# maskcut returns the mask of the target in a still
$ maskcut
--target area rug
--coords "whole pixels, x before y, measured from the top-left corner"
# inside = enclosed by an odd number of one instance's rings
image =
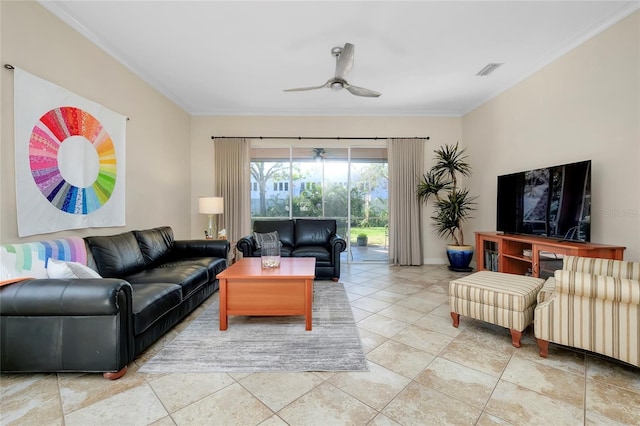
[[[314,285],[314,295],[312,315],[312,331],[305,331],[304,316],[274,317],[259,317],[229,316],[227,331],[219,331],[219,304],[217,300],[138,371],[150,373],[189,372],[270,372],[315,371],[369,371],[358,332],[343,284],[327,281],[316,281]],[[218,298],[217,292],[211,297]]]

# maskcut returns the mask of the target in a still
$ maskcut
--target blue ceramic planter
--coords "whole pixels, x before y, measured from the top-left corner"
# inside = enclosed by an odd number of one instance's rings
[[[469,245],[459,246],[451,245],[447,245],[447,256],[450,264],[449,269],[453,271],[462,272],[468,272],[472,270],[469,266],[473,256],[473,246]]]

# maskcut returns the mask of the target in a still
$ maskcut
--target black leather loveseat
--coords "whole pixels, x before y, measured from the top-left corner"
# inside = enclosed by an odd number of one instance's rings
[[[255,234],[265,234],[276,232],[281,243],[281,257],[316,257],[316,279],[331,279],[337,282],[340,276],[340,253],[346,249],[346,241],[336,234],[336,221],[329,219],[292,219],[290,220],[255,220],[253,226],[253,234],[240,239],[235,245],[244,257],[257,257],[261,255],[260,249],[256,244]]]
[[[106,378],[117,378],[124,374],[129,363],[206,299],[218,288],[217,274],[226,268],[229,246],[227,240],[174,240],[170,226],[141,231],[132,231],[110,236],[95,236],[83,238],[87,249],[87,264],[104,278],[48,279],[31,279],[0,287],[0,367],[3,372],[103,372]]]

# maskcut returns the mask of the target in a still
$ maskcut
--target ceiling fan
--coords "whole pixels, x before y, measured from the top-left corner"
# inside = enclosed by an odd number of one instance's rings
[[[304,91],[326,88],[330,88],[334,90],[347,89],[352,95],[367,97],[379,97],[381,93],[368,89],[351,85],[345,80],[345,76],[349,73],[353,65],[354,59],[354,45],[350,43],[346,43],[343,47],[335,47],[331,49],[331,54],[336,57],[336,65],[335,76],[322,85],[318,86],[298,88],[288,89],[284,90],[285,92]]]

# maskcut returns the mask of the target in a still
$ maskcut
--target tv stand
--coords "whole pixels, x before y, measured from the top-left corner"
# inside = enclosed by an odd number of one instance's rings
[[[486,270],[545,278],[552,276],[554,271],[562,268],[562,260],[565,255],[622,260],[625,247],[573,241],[556,240],[548,238],[522,235],[518,234],[506,234],[495,232],[476,232],[476,266],[478,271]]]

